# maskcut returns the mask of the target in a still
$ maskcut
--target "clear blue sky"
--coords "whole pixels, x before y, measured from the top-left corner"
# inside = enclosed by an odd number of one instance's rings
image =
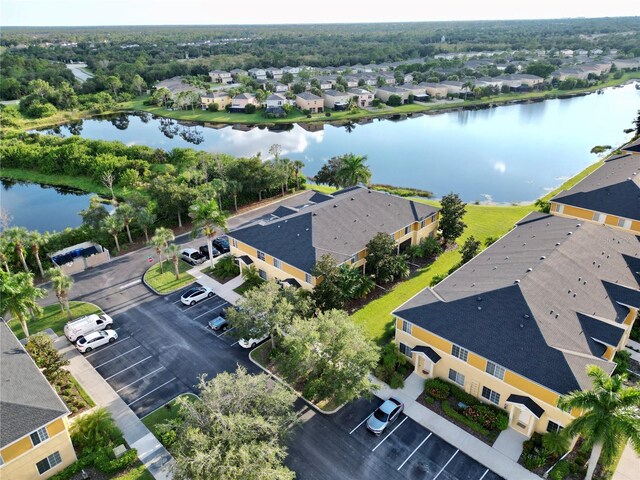
[[[243,0],[236,2],[220,0],[0,0],[0,26],[52,26],[119,25],[259,24],[423,21],[446,20],[523,19],[542,18],[640,16],[640,3],[636,0],[611,0],[601,1],[579,0],[457,0],[453,1],[415,0],[404,0],[398,3],[379,0]],[[380,4],[386,4],[389,8],[379,8]]]

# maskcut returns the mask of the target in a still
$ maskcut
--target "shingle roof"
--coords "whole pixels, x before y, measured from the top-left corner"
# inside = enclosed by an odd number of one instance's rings
[[[371,190],[364,187],[352,187],[336,192],[331,196],[318,193],[317,200],[322,202],[300,208],[298,212],[271,221],[253,225],[232,231],[229,236],[260,250],[310,274],[316,262],[325,254],[329,254],[340,263],[347,260],[356,253],[365,248],[367,242],[379,232],[391,233],[437,212],[436,208],[396,196]]]
[[[310,92],[305,91],[298,94],[296,95],[299,97],[305,100],[321,100],[322,98]]]
[[[519,404],[524,406],[539,418],[544,414],[544,409],[537,404],[537,403],[527,396],[511,394],[506,401],[509,403],[514,403]]]
[[[327,96],[338,97],[347,97],[351,96],[348,93],[339,91],[338,90],[328,89],[323,92],[323,94]]]
[[[0,365],[0,447],[4,447],[58,418],[69,413],[68,409],[50,385],[23,347],[4,322],[0,321]]]
[[[552,200],[564,204],[636,220],[640,220],[640,155],[626,154],[610,158],[600,167],[571,188],[556,195]]]
[[[416,346],[413,350],[413,351],[423,353],[435,364],[441,359],[441,356],[430,347],[426,346]]]
[[[640,287],[635,269],[640,257],[640,238],[596,224],[532,212],[504,237],[431,289],[424,290],[396,310],[396,315],[560,393],[591,385],[584,368],[588,364],[597,364],[610,373],[615,365],[599,357],[605,352],[602,343],[615,342],[622,330],[615,325],[623,321],[629,310],[625,305],[640,307]]]

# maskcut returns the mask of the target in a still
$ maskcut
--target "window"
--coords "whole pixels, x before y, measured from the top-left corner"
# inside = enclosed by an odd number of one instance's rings
[[[504,379],[505,369],[502,367],[496,364],[491,362],[487,362],[486,371],[489,374],[502,380]]]
[[[358,261],[358,254],[356,254],[352,256],[349,260],[350,263],[352,264]]]
[[[62,462],[60,454],[57,451],[37,463],[36,466],[40,475],[44,474],[46,472]]]
[[[258,249],[257,254],[258,259],[264,261],[265,259],[265,253],[261,251],[260,252]]]
[[[410,358],[412,357],[412,348],[403,343],[399,343],[399,348],[400,352]]]
[[[260,278],[261,278],[266,281],[268,279],[267,274],[264,270],[260,269],[258,270],[259,274]]]
[[[30,434],[30,436],[33,446],[35,446],[48,439],[49,438],[48,433],[46,429],[46,427],[43,427]]]
[[[237,248],[237,241],[236,239],[232,239],[232,246],[236,248]]]
[[[312,284],[312,275],[307,273],[305,273],[305,282],[311,284]]]
[[[406,226],[404,229],[404,235],[405,235],[409,234],[411,230],[411,226]]]
[[[466,362],[468,357],[468,350],[465,349],[456,345],[452,345],[452,355]]]
[[[618,227],[629,229],[631,228],[631,220],[620,218],[617,223]]]
[[[452,369],[449,370],[448,378],[455,383],[463,387],[464,387],[465,378],[464,375],[463,375],[456,371]]]
[[[605,223],[606,215],[601,213],[595,212],[593,216],[593,220],[599,223]]]
[[[412,332],[412,325],[410,322],[403,320],[402,321],[402,331],[411,334]]]
[[[483,385],[482,392],[482,397],[497,405],[499,405],[500,398],[500,394],[484,386]]]
[[[1,454],[0,455],[0,466],[4,465],[4,461]]]
[[[282,268],[281,261],[278,259],[274,258],[273,261],[273,263],[275,267],[280,269]]]
[[[556,210],[559,213],[563,213],[563,211],[564,205],[560,204],[558,204]]]
[[[421,229],[425,227],[426,225],[426,219],[423,219],[422,221],[421,219],[420,226]]]
[[[556,433],[560,431],[563,427],[560,425],[550,420],[549,421],[547,427],[547,432],[554,433]]]

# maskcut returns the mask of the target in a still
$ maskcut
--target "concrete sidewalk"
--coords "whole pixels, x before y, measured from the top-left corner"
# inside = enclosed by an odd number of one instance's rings
[[[419,403],[416,400],[423,390],[424,380],[413,372],[405,382],[405,387],[401,389],[392,389],[388,386],[374,377],[371,378],[380,387],[374,394],[384,400],[393,396],[404,402],[405,406],[404,413],[409,417],[486,467],[508,480],[541,480],[538,476],[529,471],[501,452],[478,439]]]
[[[236,277],[223,284],[215,280],[206,274],[201,272],[212,265],[208,259],[206,262],[187,271],[187,273],[193,276],[199,284],[211,288],[215,294],[222,298],[234,306],[241,296],[233,290],[245,282],[241,274]],[[217,257],[214,261],[214,265],[217,260],[222,257]]]
[[[64,357],[70,361],[68,368],[70,372],[95,402],[99,406],[105,407],[112,415],[116,423],[121,430],[128,445],[137,450],[139,458],[156,480],[169,480],[173,477],[170,472],[170,468],[174,461],[169,453],[104,379],[100,376],[89,362],[69,343],[65,337],[58,337],[54,343],[56,347]]]
[[[640,478],[640,458],[638,455],[633,449],[630,444],[627,444],[623,452],[617,468],[612,477],[612,480],[636,480]]]

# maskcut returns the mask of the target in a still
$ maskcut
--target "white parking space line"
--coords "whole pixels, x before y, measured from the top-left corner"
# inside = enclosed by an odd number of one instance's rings
[[[233,327],[224,331],[220,334],[217,335],[218,339],[219,338],[225,335],[235,329],[235,327]]]
[[[211,313],[217,309],[218,308],[214,308],[214,309],[207,311],[204,313],[197,316],[193,318],[193,320],[197,320],[199,318],[203,316]]]
[[[129,336],[123,338],[118,341],[108,345],[93,353],[91,353],[87,355],[85,355],[85,358],[89,358],[97,353],[99,353],[103,352],[109,348],[113,346],[118,345],[126,340],[132,338]]]
[[[139,382],[153,374],[156,373],[164,368],[165,367],[161,367],[151,372],[121,388],[115,391],[118,393],[123,390]]]
[[[97,369],[112,362],[113,361],[141,347],[141,345],[139,345],[135,347],[107,361],[102,363],[102,364],[96,366],[93,368]]]
[[[166,385],[170,383],[174,380],[176,380],[176,377],[173,377],[173,378],[159,386],[135,400],[127,404],[127,406],[131,406],[132,404],[137,402],[142,399],[161,388]]]
[[[112,375],[104,379],[107,380],[108,380],[128,370],[145,361],[153,357],[151,356],[149,356],[144,359],[139,361]]]
[[[172,304],[176,304],[180,302],[181,302],[181,301],[180,297],[177,301],[172,302]]]
[[[372,449],[372,453],[373,452],[381,445],[398,429],[398,428],[409,418],[405,416],[405,417],[389,434]]]
[[[433,479],[434,480],[436,480],[439,476],[445,469],[448,465],[453,459],[457,454],[459,451],[459,449],[457,449],[455,453],[452,456],[447,462]]]
[[[370,414],[361,422],[354,428],[349,432],[349,436],[350,435],[354,432],[363,424],[373,415],[373,412]]]
[[[136,280],[121,286],[118,288],[121,290],[128,288],[137,284],[141,283],[141,279],[137,279],[139,280]]]
[[[485,476],[486,476],[489,471],[489,469],[487,469],[480,478],[479,480],[483,480]]]
[[[239,340],[230,345],[230,347],[232,347],[238,343],[239,343]]]
[[[430,432],[426,438],[420,443],[404,461],[397,469],[398,472],[408,461],[416,452],[429,438],[432,434],[432,432]]]

